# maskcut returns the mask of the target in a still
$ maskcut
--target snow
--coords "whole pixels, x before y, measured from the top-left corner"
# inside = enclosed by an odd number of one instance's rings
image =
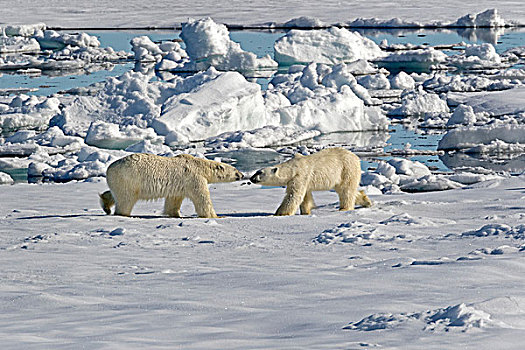
[[[200,18],[204,16],[210,16],[220,23],[247,25],[285,23],[294,18],[306,17],[315,18],[314,24],[320,21],[331,24],[342,23],[351,23],[357,18],[385,27],[390,23],[403,26],[412,24],[416,26],[430,25],[436,22],[451,25],[498,25],[507,24],[513,21],[525,23],[525,12],[511,0],[497,1],[498,12],[484,10],[494,8],[495,3],[489,0],[456,2],[451,0],[440,1],[431,0],[416,6],[400,0],[396,0],[385,6],[383,1],[373,0],[361,3],[343,3],[331,0],[324,1],[322,6],[315,6],[318,2],[305,2],[300,6],[294,1],[285,1],[277,3],[269,1],[258,2],[257,6],[241,1],[219,1],[212,3],[200,0],[178,2],[176,11],[167,11],[171,5],[170,1],[160,0],[146,3],[136,0],[127,1],[117,0],[109,3],[98,0],[88,3],[76,0],[59,4],[47,0],[36,11],[31,1],[20,1],[15,5],[5,0],[0,4],[4,10],[2,22],[12,24],[31,24],[42,21],[51,27],[85,28],[90,27],[106,28],[111,27],[123,28],[136,27],[165,27],[169,28],[184,22],[189,18]],[[462,23],[457,23],[460,17]]]
[[[3,186],[0,204],[3,314],[7,319],[1,332],[3,345],[7,347],[59,346],[65,343],[82,344],[86,347],[183,347],[187,348],[252,347],[255,341],[265,348],[288,347],[344,347],[350,344],[372,344],[386,348],[476,347],[482,349],[520,346],[523,333],[524,294],[521,272],[523,239],[498,228],[499,235],[481,236],[461,234],[494,223],[518,233],[525,217],[521,209],[523,177],[509,177],[492,187],[417,194],[373,195],[374,207],[347,212],[337,212],[337,196],[330,192],[314,193],[318,207],[311,216],[271,217],[283,195],[282,188],[265,188],[241,182],[211,186],[212,199],[221,219],[174,219],[160,216],[162,203],[141,201],[130,219],[104,215],[98,203],[98,194],[107,188],[104,181],[77,182],[57,184]],[[182,214],[194,216],[192,204],[184,201]],[[316,242],[323,231],[330,244]],[[483,248],[500,254],[481,254]]]
[[[352,32],[343,28],[332,27],[328,29],[309,31],[293,30],[289,31],[286,35],[277,40],[274,46],[275,54],[275,60],[281,65],[291,65],[299,63],[309,63],[313,62],[320,63],[332,64],[352,62],[362,59],[372,60],[383,55],[379,46],[369,39],[362,36],[356,32]]]

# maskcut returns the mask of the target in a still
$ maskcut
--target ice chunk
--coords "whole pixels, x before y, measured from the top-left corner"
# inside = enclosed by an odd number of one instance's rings
[[[43,23],[35,23],[37,24],[19,25],[9,25],[4,28],[5,35],[10,36],[17,36],[30,37],[36,34],[45,30],[47,25]],[[1,34],[1,28],[0,29]]]
[[[175,142],[190,140],[200,140],[229,131],[253,129],[267,125],[275,124],[277,120],[268,120],[260,87],[258,84],[249,82],[240,74],[236,72],[227,72],[218,75],[216,78],[196,87],[188,92],[175,95],[169,98],[163,106],[161,116],[153,120],[151,125],[159,135],[166,135],[171,134],[169,140]]]
[[[465,127],[452,130],[445,134],[438,144],[438,149],[444,150],[463,149],[470,149],[470,152],[483,153],[487,153],[490,148],[499,153],[513,153],[513,149],[516,151],[523,151],[525,143],[525,125],[507,124],[501,125],[493,125],[478,127]],[[515,149],[512,144],[517,144]],[[487,147],[479,147],[484,144]]]
[[[471,95],[459,94],[450,94],[448,98],[454,98],[459,103],[460,103],[472,106],[475,113],[484,112],[492,116],[510,115],[514,115],[525,112],[525,104],[522,103],[525,99],[525,87],[518,87],[513,89],[502,91],[487,93],[480,93]]]
[[[310,98],[304,100],[290,106],[281,108],[276,111],[279,115],[280,119],[280,123],[285,125],[296,124],[303,128],[317,130],[326,133],[341,131],[381,130],[387,128],[389,124],[385,116],[372,109],[365,109],[363,101],[356,96],[348,86],[344,85],[339,91],[331,94],[323,94],[319,93]]]
[[[394,89],[411,90],[415,88],[415,80],[409,75],[403,71],[401,71],[396,75],[390,78],[391,89],[392,88]]]
[[[329,25],[322,21],[316,18],[308,16],[304,16],[296,18],[290,20],[283,24],[283,27],[290,28],[309,28],[307,29],[317,28],[328,27]]]
[[[8,174],[0,171],[0,185],[9,184],[13,184],[14,182],[13,178]]]
[[[62,48],[66,46],[89,47],[100,47],[100,42],[96,36],[92,36],[86,33],[71,34],[65,33],[61,33],[51,30],[47,30],[42,33],[35,35],[36,40],[38,41],[42,49],[53,49]]]
[[[379,65],[385,67],[390,70],[398,70],[402,69],[408,71],[428,71],[433,66],[445,62],[447,58],[447,55],[441,51],[433,48],[424,49],[410,50],[398,52],[393,52],[384,57],[380,57],[375,60]]]
[[[416,161],[411,161],[406,159],[398,158],[394,158],[386,162],[392,166],[396,169],[396,174],[401,175],[405,175],[411,177],[419,178],[425,176],[431,175],[431,173],[427,166],[420,162]]]
[[[277,63],[268,55],[262,58],[258,58],[254,53],[248,52],[243,50],[238,43],[234,42],[230,39],[228,30],[225,25],[215,23],[210,17],[198,20],[190,20],[182,25],[182,30],[180,35],[186,46],[186,51],[190,59],[189,63],[184,65],[183,70],[191,70],[198,71],[205,70],[212,66],[219,70],[227,71],[231,70],[246,71],[261,69],[276,69]]]
[[[60,112],[60,101],[54,97],[40,97],[34,96],[21,95],[13,97],[9,102],[9,105],[0,105],[0,118],[0,131],[4,130],[8,130],[12,131],[24,128],[27,129],[40,129],[46,126],[51,118],[55,115]]]
[[[157,136],[157,135],[152,128],[143,129],[133,125],[120,126],[116,124],[103,122],[104,121],[94,121],[89,128],[85,140],[86,144],[102,148],[111,148],[120,149],[136,143],[142,140],[152,140],[157,143],[163,143],[164,139]]]
[[[402,98],[402,105],[389,113],[392,115],[423,115],[427,113],[433,114],[442,113],[449,113],[449,108],[447,103],[436,94],[426,92],[422,90],[417,91],[412,91],[403,95]]]
[[[14,53],[33,52],[40,52],[40,46],[38,42],[34,38],[18,37],[4,37],[0,36],[0,54]]]
[[[325,30],[302,31],[296,30],[292,30],[274,43],[275,59],[281,65],[290,65],[300,63],[309,63],[313,62],[331,64],[353,62],[361,59],[372,60],[384,56],[378,45],[356,32],[351,32],[343,28],[332,27]]]
[[[208,139],[204,142],[206,147],[211,147],[216,151],[225,151],[243,148],[262,148],[271,146],[284,145],[295,143],[312,138],[321,134],[316,130],[306,130],[294,125],[291,126],[267,126],[253,130],[229,132]]]
[[[459,125],[457,124],[468,125],[473,125],[476,121],[476,115],[474,112],[472,107],[467,105],[459,105],[454,111],[454,112],[448,121],[446,126]]]
[[[454,23],[450,26],[465,27],[504,27],[505,23],[504,19],[499,15],[497,9],[490,9],[478,14],[468,14],[460,18]]]

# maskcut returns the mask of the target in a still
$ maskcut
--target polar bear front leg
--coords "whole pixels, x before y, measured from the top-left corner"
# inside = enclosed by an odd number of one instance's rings
[[[138,200],[138,191],[132,192],[119,191],[115,193],[115,199],[116,205],[114,215],[126,216],[130,216],[132,210],[134,206]]]
[[[306,183],[300,179],[296,178],[289,182],[286,189],[286,194],[281,204],[274,215],[281,216],[294,215],[306,196]]]
[[[311,191],[307,191],[303,201],[300,205],[300,211],[301,215],[310,215],[311,213],[311,209],[315,208],[315,203]]]
[[[218,217],[215,212],[213,207],[207,181],[203,179],[204,180],[195,180],[195,186],[190,190],[189,197],[193,203],[198,217],[205,218],[216,218]]]
[[[164,215],[171,217],[181,218],[180,210],[184,197],[180,196],[174,196],[172,197],[166,197],[164,205]]]

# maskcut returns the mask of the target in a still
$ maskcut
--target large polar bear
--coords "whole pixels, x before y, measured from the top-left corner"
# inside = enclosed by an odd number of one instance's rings
[[[100,194],[101,206],[107,214],[111,214],[111,207],[116,203],[115,215],[129,216],[134,206],[139,199],[146,200],[165,198],[164,214],[173,217],[180,217],[180,208],[184,198],[190,198],[199,217],[213,218],[217,217],[212,204],[208,187],[209,183],[238,181],[243,178],[243,174],[232,166],[215,161],[193,157],[187,154],[183,154],[173,157],[164,157],[151,154],[132,154],[114,162],[107,168],[106,179],[110,190]]]
[[[363,191],[358,191],[361,175],[360,160],[355,154],[342,148],[328,148],[312,155],[306,156],[296,154],[294,158],[276,166],[264,168],[256,172],[251,178],[251,182],[272,186],[286,186],[286,194],[275,215],[294,215],[299,207],[301,214],[310,214],[315,205],[311,191],[329,190],[334,189],[339,194],[340,211],[353,210],[356,204],[367,207],[373,204]]]

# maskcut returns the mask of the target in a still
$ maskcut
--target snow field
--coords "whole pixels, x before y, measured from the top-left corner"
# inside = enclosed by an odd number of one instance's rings
[[[94,194],[107,188],[103,179],[65,184],[19,185],[2,187],[3,200],[0,204],[0,223],[9,229],[1,236],[4,315],[11,321],[1,331],[5,347],[68,344],[111,347],[178,346],[197,348],[216,346],[251,347],[336,347],[346,344],[366,344],[392,348],[473,345],[482,348],[518,345],[523,333],[523,285],[521,275],[522,222],[523,177],[512,177],[484,187],[419,194],[402,194],[394,196],[372,196],[375,206],[348,212],[337,212],[337,195],[332,192],[314,193],[317,207],[311,216],[272,217],[284,193],[282,188],[266,188],[241,182],[214,185],[210,188],[219,219],[177,219],[161,217],[162,202],[139,202],[131,219],[104,215]],[[322,232],[341,232],[346,239],[319,243]],[[194,213],[191,202],[184,201],[182,214],[191,217]],[[501,249],[499,254],[479,254],[483,250]]]

